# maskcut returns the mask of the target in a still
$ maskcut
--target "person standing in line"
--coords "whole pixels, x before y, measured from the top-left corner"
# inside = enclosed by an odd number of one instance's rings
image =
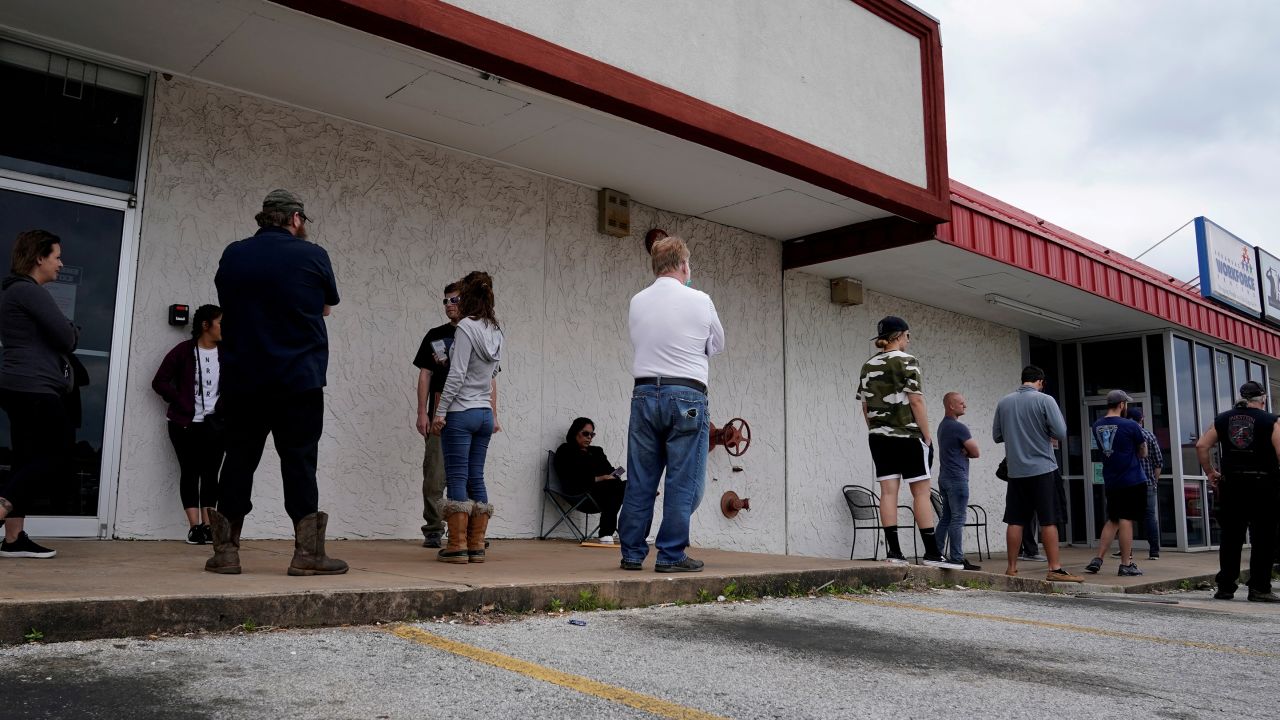
[[[948,392],[942,397],[946,414],[938,428],[937,439],[940,462],[939,479],[939,488],[942,499],[942,510],[937,525],[939,544],[947,549],[942,555],[966,570],[981,570],[980,566],[967,562],[963,550],[963,529],[968,510],[969,490],[969,460],[980,457],[980,450],[969,429],[959,418],[965,414],[967,404],[963,395],[957,392]]]
[[[887,544],[886,563],[907,564],[899,545],[897,518],[898,496],[901,482],[905,481],[910,488],[915,516],[924,548],[923,564],[948,569],[963,569],[963,564],[943,558],[939,552],[936,540],[929,481],[933,454],[933,445],[923,393],[921,370],[917,359],[906,352],[910,342],[910,332],[907,322],[900,317],[888,316],[879,321],[874,342],[879,351],[862,365],[857,395],[868,429],[868,441],[877,481],[880,485],[880,514]]]
[[[638,572],[649,551],[648,540],[659,482],[665,472],[662,521],[656,536],[656,573],[699,572],[705,563],[688,555],[690,520],[703,495],[710,426],[708,411],[709,358],[723,351],[726,342],[723,328],[710,295],[691,288],[690,252],[683,238],[668,236],[654,242],[650,251],[654,282],[631,298],[627,323],[634,352],[632,368],[634,386],[628,430],[627,482],[618,524],[621,549],[620,569]]]
[[[0,558],[54,558],[58,551],[37,544],[25,533],[25,507],[34,486],[53,481],[72,452],[74,429],[64,399],[74,388],[72,356],[78,342],[78,329],[61,311],[45,286],[55,280],[62,266],[60,237],[42,229],[18,233],[11,255],[11,272],[0,284],[0,344],[4,345],[0,370],[0,405],[9,418],[13,456],[11,472],[0,484],[0,521],[4,521],[4,536],[0,546]]]
[[[1132,560],[1133,523],[1145,517],[1147,492],[1146,479],[1139,460],[1149,454],[1141,426],[1126,417],[1131,398],[1122,390],[1113,390],[1107,394],[1107,414],[1093,423],[1091,430],[1095,445],[1103,456],[1103,473],[1107,520],[1102,530],[1097,553],[1085,569],[1090,573],[1099,573],[1111,543],[1119,535],[1121,562],[1118,572],[1119,576],[1136,576],[1144,574]]]
[[[179,462],[180,474],[180,495],[189,525],[186,543],[203,545],[212,540],[212,534],[207,518],[207,509],[217,506],[218,476],[223,457],[222,439],[216,429],[215,411],[219,400],[220,372],[218,345],[221,341],[221,308],[207,303],[198,308],[193,316],[192,339],[179,343],[167,353],[152,381],[152,389],[168,402],[168,433]]]
[[[1252,541],[1248,601],[1280,603],[1280,597],[1272,592],[1270,571],[1276,538],[1277,510],[1280,500],[1277,483],[1280,472],[1280,424],[1275,416],[1266,411],[1266,390],[1256,381],[1247,381],[1239,389],[1241,401],[1232,409],[1218,415],[1197,441],[1196,448],[1199,463],[1218,495],[1218,511],[1221,528],[1220,562],[1215,599],[1232,600],[1238,586],[1242,548],[1247,530]],[[1211,448],[1221,443],[1220,468],[1214,468],[1210,455]]]
[[[318,443],[323,431],[324,401],[329,348],[324,318],[340,300],[328,252],[307,240],[309,219],[299,198],[285,189],[270,191],[255,219],[260,228],[254,236],[230,244],[224,251],[214,280],[224,315],[218,414],[226,416],[226,456],[221,475],[217,508],[208,512],[214,550],[204,569],[218,574],[240,574],[239,546],[244,519],[251,510],[252,482],[268,436],[272,436],[280,461],[285,509],[295,528],[295,551],[287,571],[290,576],[330,575],[348,572],[347,563],[327,556],[324,543],[329,514],[318,510]]]
[[[500,369],[504,338],[496,317],[492,279],[487,273],[474,271],[458,282],[460,319],[456,328],[448,373],[435,410],[432,431],[440,435],[448,494],[442,508],[448,531],[448,545],[438,552],[437,560],[459,564],[484,562],[486,558],[485,541],[488,523],[495,509],[488,499],[484,476],[485,461],[492,434],[502,431],[497,415],[496,377]]]
[[[1139,458],[1139,463],[1147,480],[1147,500],[1145,520],[1145,527],[1149,548],[1148,559],[1153,561],[1160,559],[1160,531],[1157,500],[1159,480],[1163,465],[1163,456],[1157,437],[1142,425],[1144,414],[1142,408],[1137,406],[1128,408],[1128,417],[1139,425],[1144,437],[1148,454]],[[1112,553],[1112,557],[1121,557],[1121,552]]]
[[[1056,402],[1043,392],[1045,374],[1039,367],[1028,365],[1021,372],[1021,387],[999,400],[993,420],[993,441],[1005,444],[1007,472],[1006,507],[1003,520],[1007,525],[1006,538],[1008,561],[1006,575],[1017,576],[1017,549],[1021,545],[1024,528],[1034,515],[1056,521],[1061,515],[1056,490],[1057,461],[1051,442],[1054,438],[1061,442],[1067,435],[1066,423]],[[1049,567],[1045,580],[1056,582],[1083,582],[1083,578],[1065,571],[1059,560],[1058,527],[1054,522],[1044,522],[1041,531]]]
[[[455,281],[444,288],[443,307],[448,322],[430,329],[424,337],[412,363],[418,369],[416,430],[424,437],[425,447],[422,468],[423,517],[424,523],[421,528],[424,536],[423,548],[440,548],[445,526],[441,509],[444,494],[445,472],[440,436],[431,429],[432,419],[449,370],[449,359],[459,318],[460,295]]]

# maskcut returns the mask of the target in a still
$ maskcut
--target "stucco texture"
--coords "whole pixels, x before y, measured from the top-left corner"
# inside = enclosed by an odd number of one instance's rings
[[[1021,361],[1018,331],[967,316],[869,291],[863,305],[845,307],[830,303],[828,280],[799,271],[786,271],[784,280],[786,307],[787,483],[789,554],[848,558],[853,537],[852,519],[840,491],[844,484],[862,485],[879,493],[867,444],[867,429],[855,392],[861,364],[876,351],[871,341],[877,321],[886,315],[900,315],[911,325],[910,353],[920,359],[929,423],[933,431],[944,416],[942,397],[947,391],[960,391],[969,405],[964,418],[980,448],[981,458],[971,461],[971,503],[983,505],[989,511],[991,547],[996,551],[1004,546],[1004,483],[993,475],[1004,449],[991,441],[991,424],[996,402],[1019,384]],[[873,531],[858,532],[856,558],[870,557],[874,542]],[[900,536],[905,550],[910,552],[910,517],[900,510]],[[965,552],[977,552],[972,528],[965,533]],[[900,488],[899,504],[910,504],[909,489]]]
[[[596,191],[482,159],[193,81],[158,79],[137,278],[115,535],[136,538],[180,537],[186,530],[178,498],[176,460],[164,432],[164,405],[149,386],[163,353],[186,336],[163,322],[168,304],[217,302],[212,277],[225,244],[251,234],[263,194],[277,186],[297,191],[316,220],[310,238],[330,251],[342,299],[328,321],[331,350],[319,476],[321,508],[331,513],[330,535],[342,537],[416,537],[421,523],[421,438],[414,429],[416,369],[410,363],[425,331],[444,321],[439,299],[443,285],[475,268],[492,273],[506,345],[500,383],[500,419],[504,429],[491,443],[487,472],[490,497],[497,509],[489,530],[494,537],[530,537],[538,533],[545,451],[557,447],[571,418],[586,414],[597,421],[598,440],[613,461],[623,465],[631,383],[626,311],[630,296],[653,280],[640,238],[616,239],[596,233]],[[634,206],[633,227],[660,226],[690,241],[695,283],[715,300],[728,336],[728,352],[712,361],[711,418],[747,417],[756,433],[752,449],[734,473],[722,448],[709,459],[707,499],[694,517],[693,542],[730,549],[783,553],[782,278],[779,242],[706,221]],[[283,511],[277,458],[269,443],[257,476],[246,537],[287,537],[292,529]],[[718,498],[726,488],[753,498],[753,509],[731,522],[718,513]]]
[[[920,39],[878,17],[851,0],[808,0],[801,4],[771,0],[719,0],[636,2],[625,0],[551,0],[521,3],[504,0],[449,0],[455,5],[704,101],[915,185],[926,185]]]

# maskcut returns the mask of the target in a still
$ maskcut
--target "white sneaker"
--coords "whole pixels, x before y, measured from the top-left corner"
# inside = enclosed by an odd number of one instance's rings
[[[964,570],[964,565],[960,563],[956,563],[948,559],[942,558],[929,558],[927,557],[922,560],[923,565],[952,570]]]
[[[600,536],[596,541],[597,543],[611,545],[617,543],[616,535],[610,535],[608,536]]]
[[[884,560],[885,564],[896,565],[908,565],[910,564],[904,557],[898,556],[887,556]]]

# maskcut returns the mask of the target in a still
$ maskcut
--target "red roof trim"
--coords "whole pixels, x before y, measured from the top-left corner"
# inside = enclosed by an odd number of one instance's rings
[[[899,0],[850,0],[920,40],[927,186],[921,188],[711,104],[513,28],[437,0],[273,0],[280,5],[428,52],[720,151],[916,221],[945,222],[949,216],[941,42],[937,22]]]
[[[937,236],[940,240],[1134,308],[1170,322],[1270,357],[1280,358],[1280,333],[1256,321],[1251,321],[1219,307],[1182,286],[1180,282],[1149,267],[953,180],[951,184],[952,222],[939,226]]]

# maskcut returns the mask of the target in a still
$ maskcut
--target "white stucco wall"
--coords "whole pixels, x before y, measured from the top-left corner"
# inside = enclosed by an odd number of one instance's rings
[[[830,303],[828,280],[800,271],[785,273],[787,450],[788,553],[801,555],[848,557],[853,536],[851,517],[840,491],[844,484],[857,484],[878,491],[867,445],[867,428],[854,392],[862,363],[876,351],[870,339],[880,318],[892,314],[905,318],[911,326],[911,351],[921,362],[930,424],[935,431],[943,416],[942,396],[952,390],[964,393],[968,408],[965,418],[983,455],[971,463],[971,503],[985,506],[989,514],[991,547],[996,551],[1004,547],[1003,513],[1005,485],[993,475],[1004,449],[991,441],[991,422],[997,400],[1018,386],[1022,364],[1017,330],[870,291],[863,305],[843,307]],[[859,531],[856,558],[871,556],[873,532]],[[972,528],[965,535],[965,552],[976,552]],[[911,541],[905,528],[899,533],[904,549],[909,550]],[[910,493],[904,486],[900,491],[900,504],[910,504]],[[899,523],[910,525],[904,514]]]
[[[254,232],[253,216],[267,191],[280,185],[298,192],[316,219],[311,238],[329,249],[343,299],[328,321],[331,350],[325,431],[320,450],[320,506],[331,513],[330,534],[349,537],[414,537],[419,535],[421,439],[413,428],[416,372],[410,363],[425,330],[444,321],[439,299],[443,285],[477,267],[492,273],[507,344],[500,381],[502,433],[493,438],[487,469],[490,497],[497,507],[490,532],[497,537],[530,537],[538,532],[545,450],[557,447],[571,418],[584,413],[597,421],[598,443],[622,465],[631,386],[626,310],[630,296],[653,280],[640,238],[617,239],[597,234],[595,191],[437,147],[185,79],[158,80],[128,374],[116,536],[141,538],[181,537],[186,529],[178,498],[176,461],[164,430],[164,404],[150,389],[151,376],[164,353],[186,335],[164,324],[168,304],[217,302],[212,278],[224,245]],[[694,543],[730,549],[783,553],[782,280],[779,242],[705,221],[634,206],[633,226],[661,226],[688,239],[693,254],[694,284],[714,297],[728,336],[728,352],[712,361],[711,417],[718,423],[738,414],[750,419],[757,439],[735,474],[722,449],[711,456],[706,500],[693,519]],[[247,537],[281,537],[292,533],[282,505],[277,458],[269,446],[257,477]],[[728,488],[752,498],[754,509],[729,522],[718,513],[718,498]]]
[[[730,111],[913,184],[926,186],[920,45],[917,38],[883,20],[850,0],[807,0],[801,4],[768,0],[664,0],[645,2],[622,0],[546,0],[542,2],[512,2],[508,0],[449,0],[451,4],[502,23]]]

